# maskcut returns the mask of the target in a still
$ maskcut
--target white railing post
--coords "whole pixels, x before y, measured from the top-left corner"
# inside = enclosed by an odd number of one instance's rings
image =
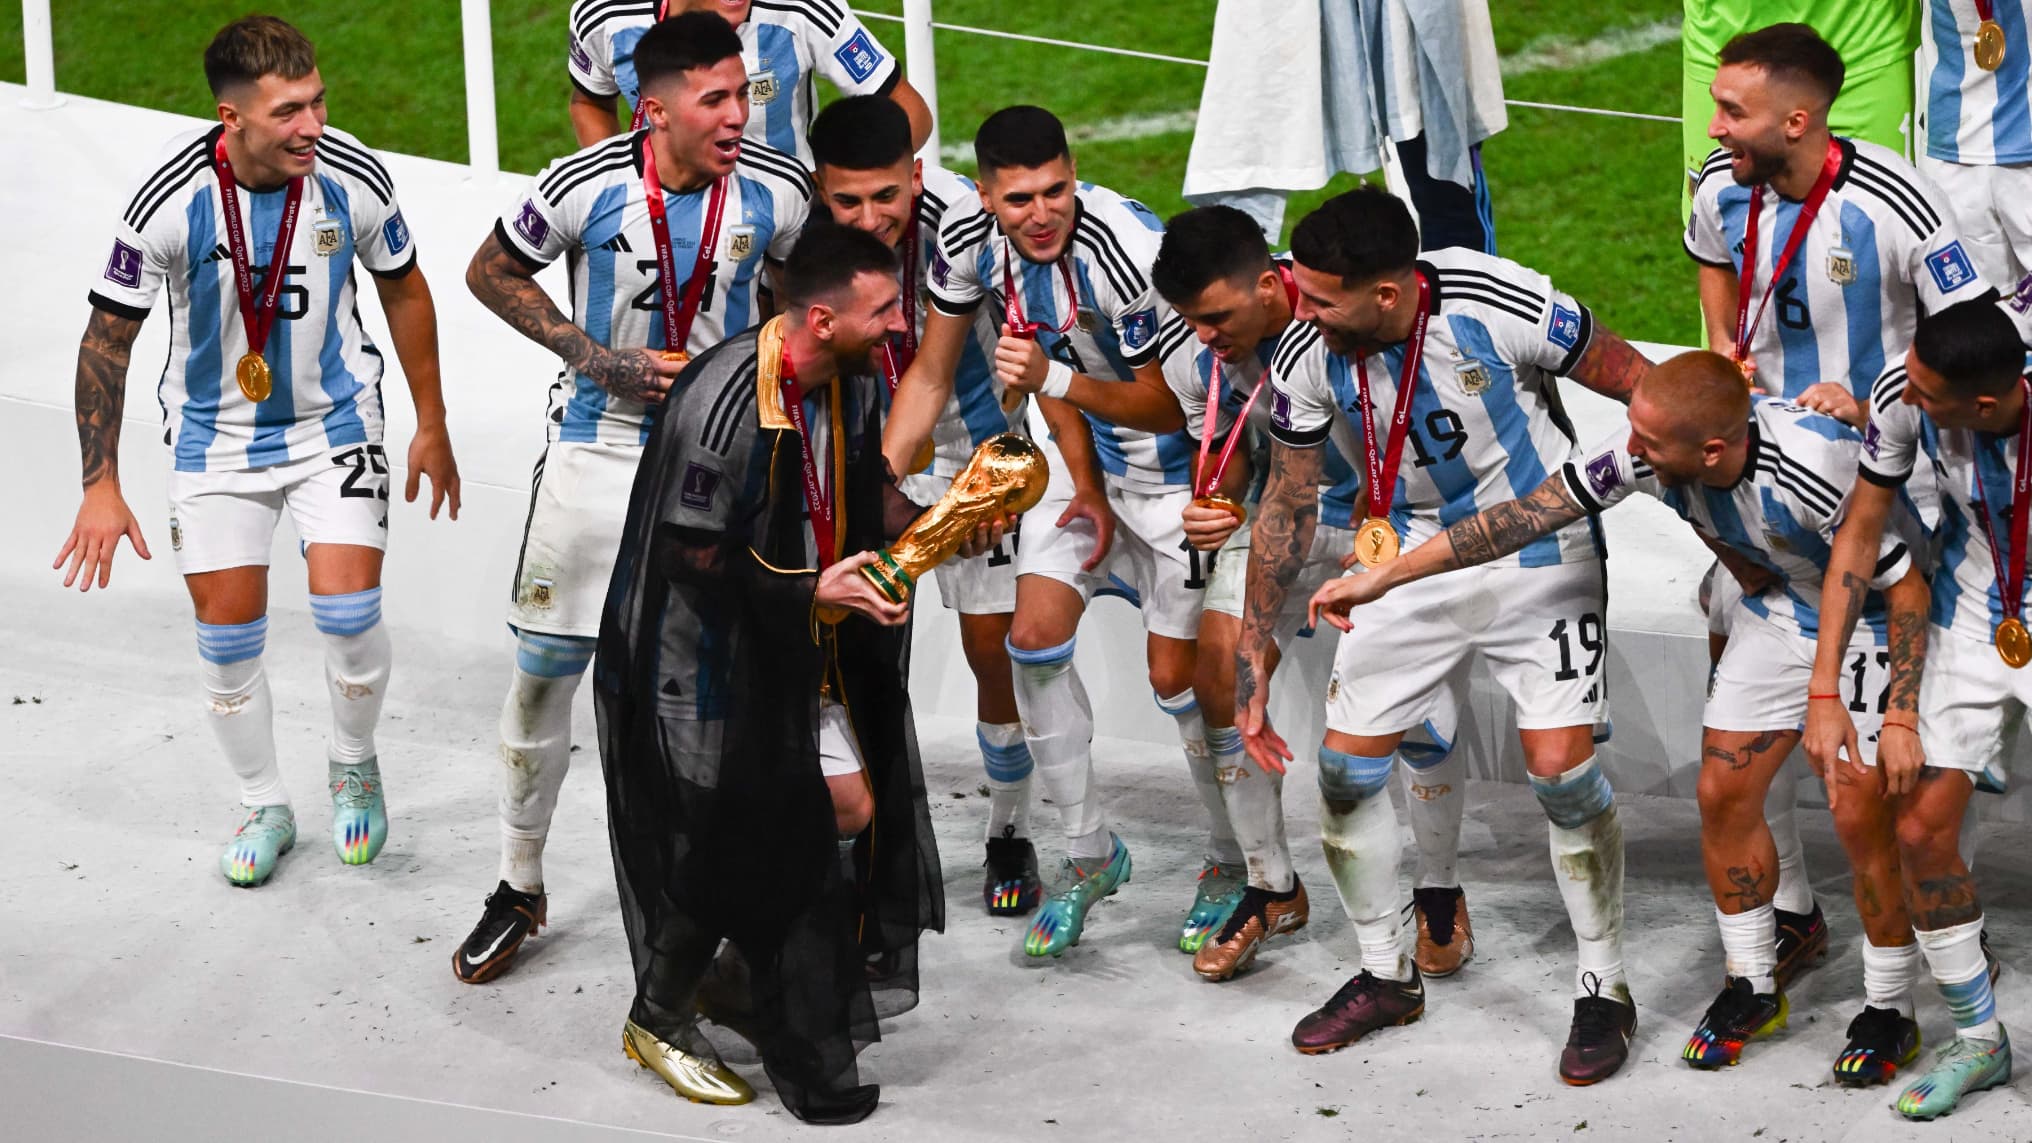
[[[903,10],[907,77],[912,87],[921,95],[931,114],[932,124],[930,135],[920,154],[937,163],[940,152],[940,134],[938,124],[938,102],[933,30],[932,0],[903,0]]]
[[[461,0],[466,107],[471,177],[476,181],[492,182],[498,174],[499,163],[489,0]]]
[[[26,85],[29,93],[21,105],[31,109],[49,109],[60,105],[62,101],[55,91],[52,24],[49,0],[22,0]]]

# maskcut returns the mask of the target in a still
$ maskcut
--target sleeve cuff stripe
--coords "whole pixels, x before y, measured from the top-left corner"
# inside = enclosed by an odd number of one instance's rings
[[[151,311],[145,308],[138,307],[112,299],[93,290],[89,295],[89,299],[94,308],[134,321],[144,321]]]

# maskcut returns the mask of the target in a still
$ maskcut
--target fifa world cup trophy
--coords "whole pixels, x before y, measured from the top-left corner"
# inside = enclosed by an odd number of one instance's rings
[[[886,598],[899,603],[909,598],[918,579],[956,552],[979,526],[1005,515],[1021,513],[1040,502],[1050,475],[1042,451],[1028,439],[1013,433],[1001,433],[982,443],[942,498],[906,529],[893,545],[878,552],[874,562],[859,570]]]

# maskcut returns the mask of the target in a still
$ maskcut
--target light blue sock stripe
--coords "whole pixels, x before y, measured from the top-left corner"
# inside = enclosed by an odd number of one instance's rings
[[[310,595],[310,604],[315,626],[324,634],[347,637],[360,635],[381,621],[382,588],[375,587],[359,592],[330,595]]]
[[[1995,1017],[1996,1007],[1992,985],[1986,968],[1970,981],[1940,985],[1941,991],[1956,1026],[1960,1028],[1975,1026]]]
[[[1193,712],[1198,706],[1195,692],[1188,690],[1168,700],[1163,695],[1157,695],[1153,690],[1153,696],[1157,705],[1168,714],[1174,717],[1182,717]]]
[[[523,673],[540,678],[564,678],[582,673],[593,658],[597,644],[596,639],[531,632],[518,632],[517,666]]]
[[[998,746],[991,744],[977,729],[977,738],[983,757],[985,770],[989,779],[999,782],[1016,782],[1027,778],[1032,772],[1034,765],[1025,742],[1019,741],[1009,746]]]
[[[1019,665],[1034,666],[1053,665],[1071,661],[1077,641],[1075,637],[1053,647],[1034,650],[1019,648],[1005,640],[1005,648],[1011,660]]]
[[[1239,754],[1244,750],[1242,735],[1237,727],[1210,727],[1205,730],[1206,742],[1213,753],[1218,756]]]
[[[1613,806],[1613,793],[1608,779],[1598,762],[1592,759],[1555,779],[1547,779],[1532,775],[1528,776],[1532,788],[1550,820],[1561,828],[1576,829],[1604,813]]]
[[[215,625],[198,622],[196,626],[201,657],[207,661],[217,665],[227,665],[258,657],[264,652],[268,618],[264,616],[250,622],[236,625]]]
[[[1321,745],[1318,752],[1319,771],[1318,782],[1322,795],[1334,801],[1356,801],[1385,792],[1396,755],[1372,756],[1356,756]]]

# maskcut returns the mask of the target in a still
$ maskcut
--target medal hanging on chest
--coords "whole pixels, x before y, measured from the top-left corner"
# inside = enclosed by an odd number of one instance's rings
[[[1994,645],[2001,659],[2011,668],[2020,669],[2032,662],[2032,631],[2027,630],[2023,617],[2028,505],[2032,505],[2032,382],[2022,376],[2019,380],[2020,393],[2028,399],[2021,413],[2016,442],[2016,468],[2012,475],[2012,497],[2003,514],[2008,530],[2008,555],[1999,545],[1991,507],[1986,501],[1977,505],[1992,556],[2002,620],[1994,627]]]
[[[1360,398],[1368,516],[1355,528],[1354,553],[1359,563],[1372,568],[1397,557],[1401,550],[1401,537],[1388,519],[1415,396],[1430,310],[1430,287],[1421,271],[1418,277],[1417,311],[1412,334],[1405,347],[1387,440],[1379,451],[1375,423],[1375,404],[1371,395],[1365,354],[1358,349],[1354,357]]]
[[[278,314],[280,291],[285,277],[304,190],[303,178],[289,179],[277,237],[270,256],[268,272],[258,298],[254,292],[250,251],[241,214],[236,177],[229,159],[223,134],[214,147],[214,164],[238,301],[248,348],[236,364],[236,381],[245,398],[258,404],[273,395],[273,375],[265,356],[265,347]]]
[[[1773,267],[1771,276],[1753,315],[1750,306],[1758,264],[1759,222],[1763,199],[1764,183],[1751,186],[1742,258],[1738,274],[1738,301],[1734,358],[1747,381],[1754,383],[1755,365],[1750,353],[1751,343],[1774,290],[1804,243],[1840,169],[1843,157],[1839,143],[1830,137],[1819,175],[1800,207],[1788,239]]]
[[[649,217],[660,279],[660,313],[665,341],[664,358],[680,362],[689,361],[688,340],[706,288],[716,269],[714,257],[727,195],[727,177],[715,180],[707,198],[697,255],[691,275],[685,282],[681,295],[675,288],[675,263],[669,231],[666,206],[651,140],[645,136],[641,144],[645,203]]]
[[[2006,52],[2006,40],[2002,27],[1994,20],[1994,0],[1975,0],[1980,24],[1974,37],[1972,54],[1974,61],[1981,70],[1994,72],[1999,68]]]

